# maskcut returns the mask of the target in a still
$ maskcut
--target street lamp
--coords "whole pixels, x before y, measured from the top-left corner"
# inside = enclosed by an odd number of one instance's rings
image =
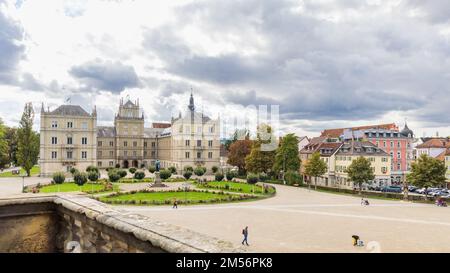
[[[19,176],[23,177],[22,178],[22,193],[25,193],[25,185],[24,181],[26,176],[26,173],[23,174]]]

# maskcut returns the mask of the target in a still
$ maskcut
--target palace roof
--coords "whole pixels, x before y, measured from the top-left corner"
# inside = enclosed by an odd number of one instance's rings
[[[81,107],[82,106],[76,105],[61,105],[53,111],[49,112],[50,115],[70,116],[84,116],[88,117],[92,116]]]

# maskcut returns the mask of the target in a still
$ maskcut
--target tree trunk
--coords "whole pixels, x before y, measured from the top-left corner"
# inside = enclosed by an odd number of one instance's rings
[[[317,177],[314,177],[315,186],[315,190],[317,190]]]
[[[360,182],[359,187],[359,194],[361,197],[362,193],[362,185]]]

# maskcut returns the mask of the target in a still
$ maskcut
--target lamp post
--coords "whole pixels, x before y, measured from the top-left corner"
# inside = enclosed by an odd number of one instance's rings
[[[24,175],[21,175],[22,179],[22,193],[25,193],[25,183],[24,182],[26,174],[22,174]]]

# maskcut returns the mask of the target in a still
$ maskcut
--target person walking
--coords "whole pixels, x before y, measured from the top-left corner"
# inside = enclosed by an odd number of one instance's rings
[[[175,199],[174,198],[173,209],[177,209],[178,208],[177,204],[177,200]]]
[[[242,233],[244,237],[243,242],[242,240],[242,245],[244,245],[244,243],[248,246],[249,246],[248,241],[248,226],[247,226],[243,229]]]

